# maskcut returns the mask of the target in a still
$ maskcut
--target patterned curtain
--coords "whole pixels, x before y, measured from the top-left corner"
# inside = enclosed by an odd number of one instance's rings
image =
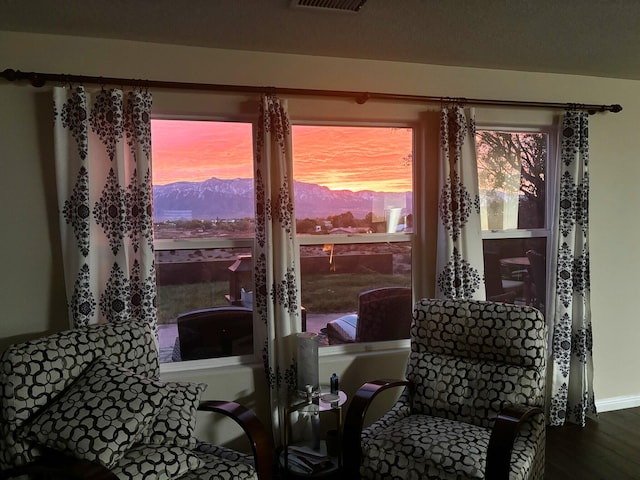
[[[475,139],[475,119],[473,110],[465,110],[460,105],[442,106],[440,128],[440,165],[438,217],[438,233],[436,283],[436,297],[444,299],[485,299],[483,248],[482,244],[479,193]]]
[[[586,112],[569,111],[564,114],[562,129],[560,177],[558,213],[557,250],[557,266],[554,320],[552,346],[550,421],[551,425],[562,425],[567,422],[585,426],[587,416],[596,414],[595,400],[593,388],[592,335],[590,300],[590,279],[588,229],[589,199],[588,153],[588,116]]]
[[[263,96],[256,139],[254,168],[256,212],[256,234],[254,250],[255,286],[255,308],[266,329],[266,336],[263,353],[264,366],[270,390],[273,430],[276,443],[283,441],[284,410],[289,400],[288,395],[296,384],[295,334],[301,331],[300,276],[296,258],[296,237],[293,199],[294,195],[292,170],[293,164],[291,138],[291,131],[286,102],[273,96]]]
[[[100,90],[90,94],[81,86],[54,89],[54,114],[55,158],[65,279],[71,327],[76,328],[95,323],[143,320],[156,326],[156,291],[154,257],[152,241],[151,177],[151,134],[150,126],[151,96],[148,92],[139,90],[124,93],[120,90]]]

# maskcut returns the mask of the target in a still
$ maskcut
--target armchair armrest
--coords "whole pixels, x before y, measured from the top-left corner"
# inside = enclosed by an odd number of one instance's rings
[[[199,405],[198,410],[212,412],[226,416],[235,421],[243,430],[247,436],[250,442],[254,458],[255,468],[259,479],[268,479],[272,478],[273,470],[273,464],[272,449],[270,437],[262,423],[254,413],[253,411],[233,401],[202,401]]]
[[[406,387],[411,385],[409,381],[403,380],[395,380],[383,379],[366,383],[359,388],[352,400],[347,411],[345,419],[343,437],[343,462],[345,470],[346,478],[359,478],[359,469],[361,461],[361,437],[365,415],[374,398],[381,392],[391,388]]]
[[[44,449],[44,454],[32,462],[5,470],[0,471],[0,480],[17,478],[27,474],[30,478],[52,480],[118,480],[118,477],[105,467],[97,463],[72,457],[50,449]]]
[[[500,480],[500,479],[509,480],[510,459],[513,445],[518,432],[523,423],[531,417],[544,412],[541,408],[521,405],[509,405],[504,407],[497,417],[492,430],[488,447],[485,472],[485,478]]]

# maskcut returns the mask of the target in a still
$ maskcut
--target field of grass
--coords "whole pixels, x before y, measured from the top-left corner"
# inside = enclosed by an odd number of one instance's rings
[[[398,275],[373,273],[367,274],[347,273],[349,274],[330,274],[304,275],[301,280],[302,286],[302,304],[309,314],[348,312],[357,310],[359,293],[366,290],[386,286],[410,286],[410,274]],[[218,282],[162,286],[158,286],[158,310],[159,314],[158,323],[173,323],[177,315],[187,311],[221,305],[229,305],[224,296],[228,293],[228,282],[224,281]]]
[[[217,282],[158,286],[157,306],[158,312],[158,324],[174,323],[177,315],[181,313],[193,310],[215,306],[228,305],[225,296],[228,292],[229,285],[227,281],[219,281]]]
[[[356,311],[358,307],[358,296],[362,291],[385,286],[410,286],[410,275],[378,274],[380,273],[360,274],[349,273],[351,274],[335,274],[329,275],[323,274],[303,276],[301,280],[302,286],[302,303],[308,313],[328,313]]]

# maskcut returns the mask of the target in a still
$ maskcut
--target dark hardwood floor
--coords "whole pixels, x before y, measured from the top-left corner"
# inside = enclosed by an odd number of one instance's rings
[[[640,407],[601,413],[596,420],[588,420],[586,427],[569,426],[563,427],[549,427],[547,431],[545,480],[577,479],[584,480],[600,479],[607,480],[640,479]]]
[[[545,480],[624,480],[633,479],[640,480],[640,408],[636,408],[600,413],[596,420],[588,420],[586,427],[582,428],[574,425],[563,427],[547,427]]]

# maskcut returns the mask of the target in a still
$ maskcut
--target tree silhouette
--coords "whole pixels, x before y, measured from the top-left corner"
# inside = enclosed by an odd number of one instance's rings
[[[328,218],[331,222],[334,228],[347,227],[351,227],[355,225],[355,221],[353,213],[350,211],[348,211],[335,216],[329,216]]]
[[[303,219],[296,219],[296,229],[297,233],[305,233],[309,234],[311,233],[315,233],[316,225],[318,225],[318,221],[314,219],[307,218]]]
[[[477,141],[479,176],[480,187],[493,191],[511,191],[516,188],[523,197],[519,202],[518,228],[539,228],[544,226],[545,210],[545,161],[547,154],[547,134],[537,133],[487,131],[478,131]]]

